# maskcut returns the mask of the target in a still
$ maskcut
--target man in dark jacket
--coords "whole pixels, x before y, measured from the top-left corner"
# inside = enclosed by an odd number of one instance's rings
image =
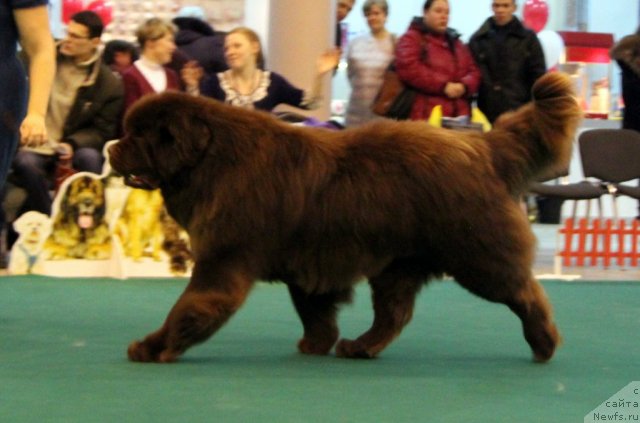
[[[116,138],[123,107],[124,95],[122,83],[102,61],[98,49],[103,28],[103,23],[98,15],[90,11],[82,11],[72,16],[65,37],[58,45],[57,68],[45,121],[50,143],[38,149],[20,148],[12,165],[14,183],[27,191],[27,198],[20,212],[33,210],[48,214],[51,210],[50,191],[52,187],[55,165],[61,161],[70,163],[74,170],[101,173],[104,160],[102,150],[106,141]]]
[[[175,36],[175,42],[178,50],[190,59],[196,60],[203,69],[206,76],[227,70],[228,68],[224,55],[224,41],[226,33],[215,31],[207,22],[195,17],[178,17],[173,19],[173,23],[179,28]]]
[[[543,50],[535,32],[523,26],[521,22],[514,14],[517,8],[516,0],[492,0],[492,8],[494,15],[486,20],[482,26],[474,33],[469,42],[469,47],[482,74],[482,82],[478,95],[478,106],[490,122],[494,122],[500,114],[517,108],[531,100],[531,89],[535,81],[546,72],[546,68]]]
[[[640,131],[640,26],[636,32],[621,39],[611,50],[611,56],[617,63],[621,70],[622,94],[625,107],[623,122],[623,128]]]
[[[640,131],[640,26],[635,33],[624,37],[614,45],[610,52],[611,57],[616,61],[621,70],[621,79],[622,97],[625,105],[622,128]],[[638,219],[640,219],[640,201],[638,204]]]

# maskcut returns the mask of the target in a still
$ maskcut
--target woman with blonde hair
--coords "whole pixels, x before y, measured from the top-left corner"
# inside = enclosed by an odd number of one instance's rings
[[[165,66],[171,61],[173,52],[177,49],[173,38],[177,28],[172,24],[157,18],[151,18],[141,25],[136,31],[136,35],[140,48],[140,58],[133,63],[122,75],[125,92],[125,110],[129,108],[133,103],[146,94],[162,92],[168,90],[181,90],[180,78],[176,72]]]
[[[316,66],[316,74],[312,89],[308,91],[295,87],[282,76],[274,72],[266,70],[263,52],[259,37],[254,30],[244,27],[239,27],[232,30],[226,35],[224,45],[225,57],[229,70],[212,75],[203,81],[200,90],[202,94],[238,107],[270,111],[280,104],[285,104],[304,109],[312,109],[317,107],[321,98],[323,76],[334,69],[339,60],[339,51],[331,50],[323,54],[318,58]]]

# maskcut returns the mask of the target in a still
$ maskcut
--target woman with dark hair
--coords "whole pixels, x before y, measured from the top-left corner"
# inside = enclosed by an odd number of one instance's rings
[[[106,43],[103,52],[103,62],[115,72],[117,76],[121,76],[124,72],[127,69],[139,58],[139,54],[135,45],[125,40],[115,39]]]
[[[199,18],[191,16],[178,16],[172,21],[178,28],[175,38],[177,49],[187,57],[198,62],[206,75],[211,75],[228,69],[224,57],[224,43],[225,33],[220,31],[215,31],[213,27],[203,20]]]
[[[622,89],[622,94],[625,107],[623,121],[623,128],[640,131],[640,26],[634,34],[622,38],[611,50],[611,56],[617,63],[621,69]]]
[[[224,46],[225,57],[229,70],[212,75],[205,79],[200,89],[201,94],[220,100],[235,106],[259,109],[270,111],[280,104],[285,104],[304,109],[312,109],[318,106],[322,90],[322,77],[328,72],[332,71],[339,61],[339,50],[332,50],[320,56],[317,62],[317,72],[312,89],[307,91],[294,87],[283,77],[277,73],[266,70],[262,47],[258,35],[251,29],[244,27],[232,29],[226,36]]]
[[[440,105],[444,117],[470,116],[471,111],[470,100],[477,93],[481,78],[480,72],[476,65],[468,48],[459,40],[460,34],[448,27],[450,7],[448,0],[426,0],[423,9],[423,16],[414,18],[405,34],[397,41],[395,57],[396,69],[401,80],[415,89],[417,93],[410,116],[414,120],[428,119],[434,107]]]

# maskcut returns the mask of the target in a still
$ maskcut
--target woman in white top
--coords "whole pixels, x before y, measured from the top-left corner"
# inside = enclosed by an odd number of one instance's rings
[[[349,42],[347,54],[348,69],[347,67],[348,77],[352,90],[346,112],[345,126],[355,126],[363,124],[377,117],[370,109],[372,103],[381,86],[384,73],[394,56],[394,44],[395,38],[385,27],[388,14],[388,5],[386,0],[366,0],[363,6],[363,12],[370,30],[369,34],[360,36]]]

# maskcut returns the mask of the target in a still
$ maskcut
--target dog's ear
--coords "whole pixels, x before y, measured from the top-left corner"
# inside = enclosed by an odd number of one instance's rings
[[[13,222],[13,227],[16,232],[20,234],[24,232],[26,228],[26,218],[25,214],[23,214],[17,219]]]
[[[151,155],[151,162],[156,164],[155,168],[166,177],[170,177],[185,167],[191,167],[198,163],[203,157],[212,137],[212,132],[204,121],[196,116],[192,116],[187,113],[175,113],[170,116],[156,128],[157,138],[154,143]]]
[[[208,125],[199,117],[180,114],[173,125],[169,125],[168,129],[175,141],[175,145],[180,161],[186,165],[191,166],[195,164],[201,159],[203,154],[210,142],[212,136],[212,132]]]
[[[57,195],[60,195],[61,197],[59,204],[58,219],[62,220],[62,217],[71,214],[70,197],[75,194],[73,193],[74,189],[74,185],[73,181],[69,183],[63,191],[59,191]]]
[[[95,193],[98,203],[95,213],[96,213],[96,217],[102,220],[106,213],[106,196],[105,192],[106,184],[106,180],[103,178],[93,178],[93,185],[95,188]]]

